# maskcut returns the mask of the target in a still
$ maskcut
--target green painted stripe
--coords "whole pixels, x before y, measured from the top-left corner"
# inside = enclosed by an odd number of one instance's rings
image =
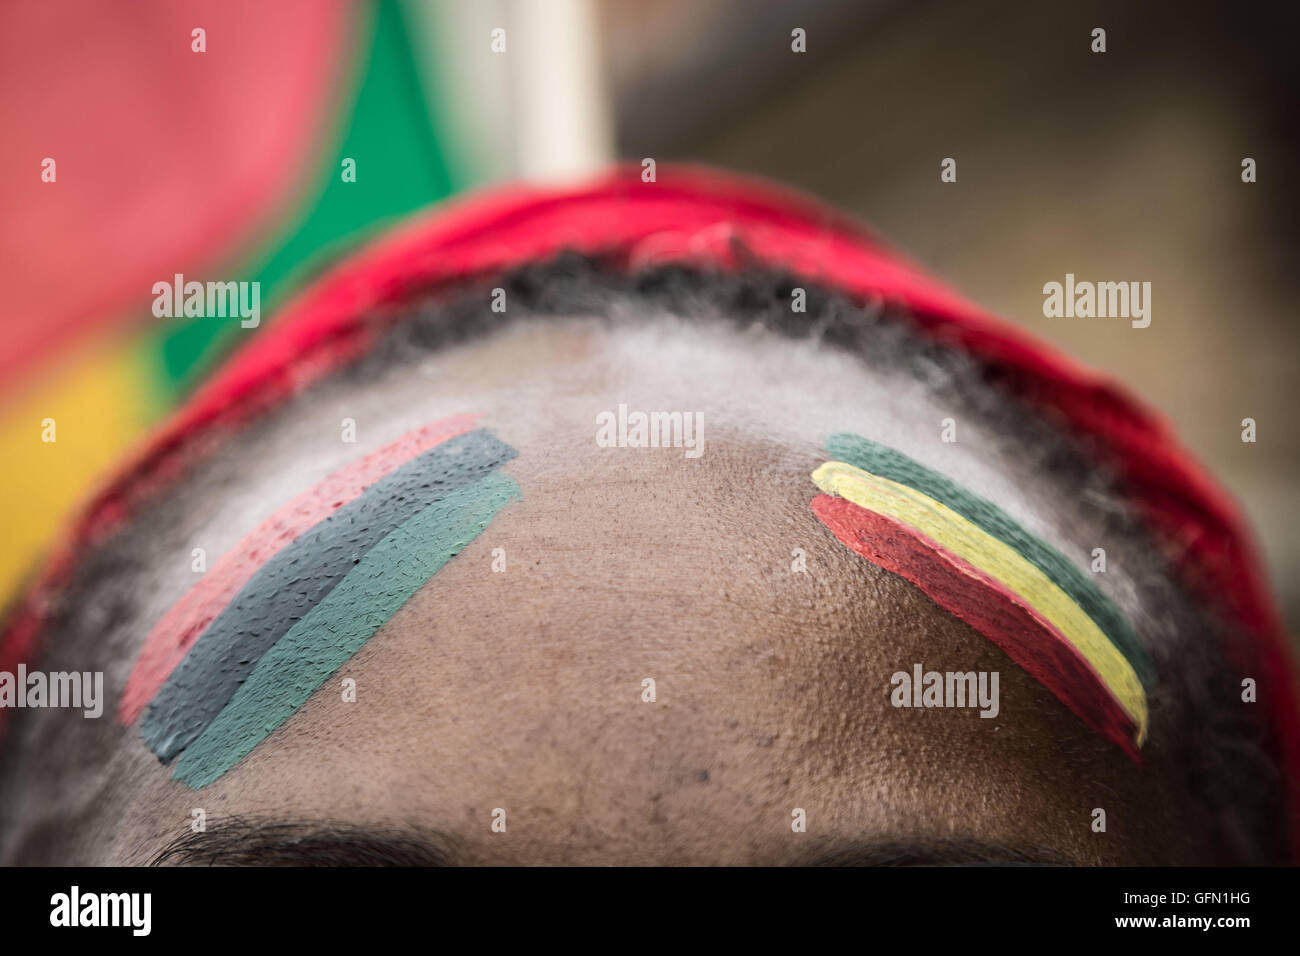
[[[324,600],[319,603],[266,652],[225,708],[178,760],[173,777],[195,790],[214,782],[284,722],[431,578],[447,561],[475,539],[502,507],[521,496],[517,484],[508,477],[494,472],[428,506],[373,547]]]
[[[947,477],[890,448],[853,434],[839,433],[828,437],[827,450],[830,457],[907,486],[937,500],[1018,552],[1038,568],[1086,612],[1126,658],[1146,689],[1154,682],[1154,669],[1126,616],[1085,574],[1057,550],[1029,531],[996,505],[966,490]]]

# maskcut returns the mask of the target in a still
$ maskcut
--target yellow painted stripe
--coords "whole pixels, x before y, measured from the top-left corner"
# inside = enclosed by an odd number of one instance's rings
[[[1144,689],[1132,666],[1095,623],[1059,586],[1019,553],[940,502],[909,487],[842,462],[826,462],[813,473],[813,480],[823,491],[910,526],[1005,586],[1054,627],[1089,663],[1137,726],[1139,747],[1145,741],[1149,719]]]

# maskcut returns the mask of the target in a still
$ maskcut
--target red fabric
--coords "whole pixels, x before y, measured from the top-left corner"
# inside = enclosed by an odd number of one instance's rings
[[[1128,498],[1167,547],[1190,588],[1249,636],[1251,652],[1232,664],[1258,681],[1260,701],[1272,720],[1277,753],[1288,782],[1292,848],[1300,859],[1300,718],[1293,661],[1260,564],[1236,507],[1177,442],[1165,422],[1113,382],[1034,341],[1016,328],[969,304],[882,245],[848,218],[784,189],[712,171],[660,166],[659,183],[642,183],[636,169],[619,169],[584,186],[569,188],[508,187],[461,201],[402,227],[339,266],[299,296],[257,339],[233,357],[92,501],[0,641],[0,670],[30,658],[46,601],[73,566],[74,555],[113,530],[157,487],[179,472],[196,449],[216,440],[213,428],[230,429],[357,356],[399,312],[388,308],[415,291],[456,284],[569,250],[602,255],[625,269],[672,261],[731,271],[749,262],[782,268],[859,300],[884,299],[907,306],[924,332],[975,355],[1003,387],[1059,415],[1121,478]]]
[[[7,1],[0,10],[0,115],[4,115],[4,148],[0,153],[0,285],[7,306],[0,318],[0,389],[9,389],[50,355],[96,330],[148,316],[154,282],[227,263],[263,232],[275,213],[288,208],[313,166],[347,63],[352,12],[339,0],[225,0],[218,4],[184,0],[133,0],[128,11],[116,0],[84,0],[71,8],[42,0]],[[57,161],[57,182],[41,181],[43,158]],[[191,31],[206,30],[206,53],[193,53]]]

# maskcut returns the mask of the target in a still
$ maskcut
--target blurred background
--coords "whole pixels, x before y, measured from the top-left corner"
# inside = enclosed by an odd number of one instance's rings
[[[239,319],[153,317],[154,281],[259,280],[265,325],[282,302],[327,263],[406,214],[460,192],[514,178],[567,182],[618,158],[697,161],[777,179],[849,211],[972,299],[1121,381],[1172,421],[1185,442],[1233,492],[1256,527],[1292,634],[1300,633],[1300,546],[1293,528],[1300,432],[1293,409],[1297,374],[1296,29],[1296,4],[888,0],[275,0],[8,0],[0,10],[0,291],[0,453],[3,463],[0,605],[19,588],[72,508],[240,339]],[[1044,319],[1042,285],[1070,273],[1081,279],[1151,281],[1152,326],[1138,331],[1122,320]],[[1258,421],[1258,443],[1241,443],[1242,418]],[[957,160],[957,182],[940,182],[940,160]],[[1241,182],[1242,158],[1256,159],[1258,182]],[[43,419],[56,419],[58,442],[41,442]],[[1093,28],[1106,29],[1106,53],[1091,52]],[[806,53],[792,50],[792,30],[805,31]]]

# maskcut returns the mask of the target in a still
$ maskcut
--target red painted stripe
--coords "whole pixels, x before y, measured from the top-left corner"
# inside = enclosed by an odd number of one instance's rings
[[[870,561],[911,581],[936,603],[985,635],[1088,725],[1120,747],[1140,766],[1140,753],[1134,742],[1135,724],[1084,657],[1053,626],[1003,584],[907,524],[869,510],[843,498],[822,494],[812,500],[811,510],[846,547]]]
[[[131,674],[118,708],[119,721],[132,725],[200,635],[268,559],[337,510],[360,496],[368,486],[427,450],[474,428],[479,416],[467,413],[427,424],[331,474],[275,512],[227,553],[163,616],[148,635]]]

